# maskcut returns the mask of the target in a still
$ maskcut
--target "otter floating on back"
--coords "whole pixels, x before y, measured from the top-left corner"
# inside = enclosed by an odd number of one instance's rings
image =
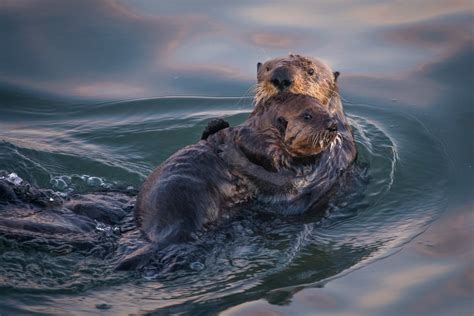
[[[170,244],[191,240],[196,233],[230,216],[239,204],[259,200],[261,196],[279,203],[288,196],[295,197],[302,188],[301,177],[297,174],[303,174],[316,158],[330,148],[337,140],[337,123],[319,103],[316,99],[302,95],[272,97],[267,102],[272,103],[270,109],[252,117],[242,125],[223,129],[211,135],[207,139],[179,150],[164,162],[148,177],[138,195],[135,211],[137,225],[151,244],[150,248],[141,249],[124,260],[119,268],[126,268],[143,264],[154,249],[163,248]]]
[[[350,128],[345,117],[337,85],[338,72],[334,72],[325,64],[319,60],[297,55],[290,55],[257,64],[257,85],[255,101],[256,107],[247,120],[240,127],[228,128],[226,121],[216,121],[204,131],[202,140],[197,144],[186,147],[172,156],[155,170],[145,182],[138,196],[135,213],[137,224],[151,244],[149,248],[139,250],[125,258],[119,268],[126,268],[143,264],[153,250],[171,243],[189,240],[196,231],[229,215],[232,208],[240,203],[252,200],[270,206],[275,210],[288,214],[302,213],[316,203],[333,186],[337,179],[356,158],[356,150]],[[306,135],[303,128],[297,129],[290,127],[298,120],[311,122],[314,116],[319,118],[318,125],[312,126],[321,132]],[[302,107],[304,111],[295,116],[289,115]],[[285,117],[291,117],[289,122]]]

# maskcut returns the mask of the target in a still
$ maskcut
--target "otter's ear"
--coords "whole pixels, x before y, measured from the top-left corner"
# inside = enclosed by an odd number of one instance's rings
[[[261,69],[262,64],[263,63],[259,62],[257,64],[257,71],[259,71],[260,67]]]
[[[277,118],[276,122],[276,126],[277,128],[280,132],[282,136],[285,134],[288,122],[286,119],[280,116],[280,117]]]
[[[334,82],[337,82],[337,80],[340,74],[341,73],[337,71],[333,73],[334,77]]]

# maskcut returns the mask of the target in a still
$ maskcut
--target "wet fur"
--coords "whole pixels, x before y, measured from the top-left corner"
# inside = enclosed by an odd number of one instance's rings
[[[327,130],[321,129],[308,137],[308,141],[316,148],[319,142],[323,141],[324,150],[315,156],[306,157],[297,155],[285,161],[285,168],[290,168],[295,172],[290,181],[292,190],[288,190],[283,194],[262,194],[257,196],[257,200],[278,212],[286,214],[293,214],[305,212],[323,196],[334,185],[338,178],[352,163],[356,156],[356,149],[351,130],[345,119],[341,119],[339,115],[330,116],[337,124],[337,135],[329,137]],[[293,107],[299,107],[303,104],[313,108],[316,112],[329,114],[326,107],[312,97],[303,95],[295,95],[288,93],[281,93],[258,105],[245,123],[252,129],[259,130],[265,130],[271,126],[272,118],[282,114]],[[248,140],[247,147],[257,147],[252,140]]]
[[[295,137],[299,140],[306,139],[306,143],[316,147],[310,152],[315,155],[329,147],[330,143],[325,143],[323,148],[319,148],[321,142],[315,138],[323,133],[320,122],[328,119],[329,115],[316,100],[307,96],[288,97],[269,99],[273,104],[269,110],[251,118],[240,126],[222,129],[197,143],[181,149],[164,162],[148,177],[138,195],[135,211],[137,225],[148,240],[160,248],[172,243],[184,242],[193,239],[196,233],[231,216],[237,205],[263,197],[263,201],[276,196],[275,201],[285,196],[297,194],[301,182],[297,174],[303,174],[306,167],[303,157],[291,153],[295,151],[292,143],[284,137],[289,130],[306,130]],[[124,269],[144,264],[151,252],[140,250],[123,260],[119,268]],[[309,110],[313,114],[314,120],[307,122],[301,120],[302,113]],[[310,108],[319,106],[321,111]],[[287,123],[282,126],[282,119]],[[307,130],[305,125],[310,125]]]
[[[188,240],[196,231],[217,220],[225,217],[232,206],[251,199],[255,202],[270,206],[272,210],[287,214],[301,213],[316,205],[333,186],[341,174],[349,167],[356,157],[356,150],[351,131],[344,114],[337,84],[338,72],[334,72],[325,64],[319,60],[298,55],[291,55],[273,59],[258,66],[255,108],[247,121],[238,128],[225,128],[225,123],[211,124],[203,135],[203,141],[185,148],[171,157],[148,178],[138,197],[136,212],[137,223],[148,239],[156,244]],[[306,95],[318,101],[315,110],[323,110],[337,121],[338,134],[330,141],[326,131],[308,136],[308,142],[313,146],[327,142],[327,148],[316,156],[304,157],[293,157],[287,149],[275,140],[282,127],[275,123],[276,103],[287,103],[292,96],[287,93]],[[277,90],[270,82],[272,71],[279,66],[288,67],[294,80],[285,94]],[[125,265],[137,258],[143,263],[150,253],[149,249],[124,259]]]

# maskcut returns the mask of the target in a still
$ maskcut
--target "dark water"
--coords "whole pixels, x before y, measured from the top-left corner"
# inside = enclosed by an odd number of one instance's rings
[[[180,1],[167,4],[143,1],[121,2],[110,1],[44,2],[10,1],[0,4],[0,28],[4,46],[0,60],[0,167],[41,188],[49,188],[65,196],[117,189],[132,191],[138,188],[151,170],[179,148],[196,141],[209,118],[224,117],[234,125],[243,121],[252,109],[252,92],[257,62],[292,51],[322,58],[342,73],[340,80],[345,109],[353,128],[359,153],[357,174],[351,181],[351,190],[340,190],[319,213],[293,217],[248,213],[207,235],[198,243],[166,250],[180,268],[167,272],[152,268],[142,273],[117,273],[112,270],[121,255],[141,243],[130,213],[116,226],[97,221],[94,232],[69,238],[38,236],[21,241],[6,234],[0,237],[0,314],[138,313],[245,314],[266,312],[313,315],[319,311],[329,314],[389,315],[410,314],[472,314],[473,262],[472,245],[473,159],[473,71],[472,4],[468,2],[424,2],[408,4],[377,2],[317,4],[302,1],[275,4],[264,1],[233,4],[199,3]],[[417,239],[422,238],[436,219],[441,237],[453,230],[447,223],[465,213],[454,230],[467,232],[451,246],[465,250],[459,255],[449,255],[451,271],[464,273],[469,281],[463,294],[437,296],[426,304],[440,309],[406,310],[407,299],[424,298],[428,284],[435,284],[444,272],[409,275],[405,271],[431,271],[429,264],[447,259],[417,257],[409,253]],[[372,293],[361,303],[348,298],[350,293]],[[375,294],[389,287],[392,301],[385,301]],[[398,275],[406,286],[392,287]],[[367,304],[376,300],[385,304]]]

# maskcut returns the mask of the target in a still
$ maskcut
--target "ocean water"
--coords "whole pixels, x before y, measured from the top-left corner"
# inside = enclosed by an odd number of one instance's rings
[[[390,2],[337,3],[283,2],[276,4],[263,1],[232,4],[177,1],[168,4],[143,1],[19,2],[0,3],[0,22],[4,45],[0,66],[0,168],[11,181],[25,181],[66,198],[106,191],[129,192],[121,198],[128,213],[118,225],[97,220],[93,231],[72,236],[57,236],[9,234],[8,227],[0,227],[0,315],[133,314],[283,314],[328,315],[473,314],[473,224],[473,73],[472,2],[398,4]],[[139,272],[115,272],[114,267],[122,255],[142,242],[134,226],[130,205],[146,176],[177,149],[197,141],[210,118],[223,117],[233,125],[243,122],[251,110],[256,63],[291,51],[322,58],[341,72],[340,87],[345,111],[352,126],[358,150],[357,170],[349,189],[341,187],[324,208],[311,214],[287,217],[264,213],[246,213],[203,237],[199,242],[167,249],[162,265]],[[0,219],[25,216],[3,212],[0,205]],[[457,253],[443,252],[444,248],[460,249]],[[450,296],[439,289],[450,289]]]

